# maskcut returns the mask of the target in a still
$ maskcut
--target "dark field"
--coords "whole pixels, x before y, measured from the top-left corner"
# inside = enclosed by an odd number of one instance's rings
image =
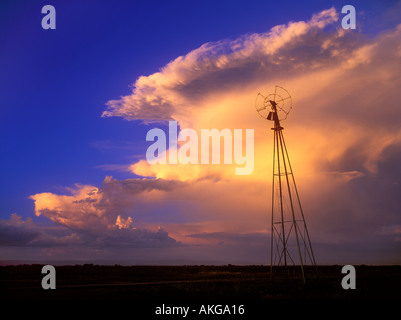
[[[368,299],[394,299],[401,300],[401,266],[356,266],[356,290],[344,290],[341,285],[341,280],[345,275],[340,273],[342,266],[318,266],[318,278],[313,273],[311,268],[306,275],[310,275],[304,285],[301,277],[289,277],[283,269],[277,269],[274,278],[270,280],[269,267],[263,266],[121,266],[103,266],[91,265],[56,266],[56,290],[44,290],[41,286],[41,280],[45,275],[41,273],[42,265],[0,266],[0,281],[1,299],[28,299],[63,300],[67,299],[82,300],[95,299],[145,301],[199,301],[206,300],[237,301],[300,300],[327,300],[338,301]]]

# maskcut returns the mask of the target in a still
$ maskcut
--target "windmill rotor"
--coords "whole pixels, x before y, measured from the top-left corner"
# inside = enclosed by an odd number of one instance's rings
[[[256,110],[261,117],[268,120],[275,120],[282,121],[287,119],[288,115],[292,109],[292,100],[291,96],[287,90],[280,86],[276,85],[274,92],[267,95],[263,95],[260,93],[258,93],[255,101],[255,106]]]

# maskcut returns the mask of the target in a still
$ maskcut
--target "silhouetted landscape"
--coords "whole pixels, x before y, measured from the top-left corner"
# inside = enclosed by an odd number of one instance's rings
[[[340,282],[344,276],[339,265],[318,267],[318,276],[315,275],[311,267],[306,268],[307,281],[305,285],[300,276],[289,276],[285,270],[277,267],[271,280],[268,266],[239,266],[235,265],[215,266],[204,265],[190,266],[107,266],[90,264],[62,266],[56,266],[56,281],[57,285],[55,290],[43,290],[40,283],[44,274],[41,274],[42,265],[0,266],[0,287],[2,299],[64,300],[68,299],[81,300],[97,300],[168,301],[204,301],[213,299],[219,301],[260,301],[296,299],[343,300],[376,299],[401,299],[401,266],[370,266],[362,265],[356,266],[356,289],[343,290]]]

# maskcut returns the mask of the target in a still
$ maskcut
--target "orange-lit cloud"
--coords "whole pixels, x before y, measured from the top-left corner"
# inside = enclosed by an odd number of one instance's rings
[[[206,44],[172,61],[155,74],[140,77],[135,83],[132,94],[109,102],[103,117],[119,116],[129,120],[142,120],[147,123],[176,120],[182,129],[191,128],[198,132],[202,129],[255,129],[254,172],[248,176],[235,176],[233,165],[151,165],[144,159],[130,165],[129,169],[134,173],[147,178],[123,181],[105,180],[102,187],[76,186],[68,196],[45,193],[33,195],[36,215],[44,215],[58,223],[73,228],[131,228],[138,225],[150,229],[162,224],[173,238],[188,244],[236,243],[269,235],[269,227],[272,163],[272,123],[261,119],[255,111],[254,102],[258,92],[267,94],[278,84],[284,86],[291,93],[294,104],[288,119],[283,123],[286,142],[299,188],[312,238],[318,245],[335,244],[341,246],[350,244],[359,249],[373,241],[387,241],[392,244],[399,238],[398,227],[401,223],[397,201],[401,183],[399,169],[393,175],[390,170],[401,158],[400,100],[401,72],[401,25],[370,40],[355,31],[341,29],[337,12],[332,8],[316,14],[308,21],[293,22],[275,27],[266,33],[245,35],[234,40],[224,40]],[[377,239],[373,240],[368,237],[373,234]]]
[[[185,55],[177,58],[162,68],[160,72],[147,76],[142,76],[135,82],[133,94],[118,100],[108,101],[108,110],[104,112],[102,116],[119,116],[129,119],[137,119],[147,121],[154,121],[175,119],[181,122],[186,121],[191,123],[197,119],[193,109],[198,105],[203,108],[203,100],[219,92],[230,91],[249,82],[261,81],[265,82],[266,78],[270,78],[279,71],[285,73],[302,68],[305,61],[296,61],[305,59],[294,50],[290,65],[288,63],[285,50],[291,49],[296,42],[301,43],[311,38],[311,34],[319,33],[326,26],[338,20],[338,15],[333,7],[313,16],[309,22],[291,22],[287,25],[276,26],[266,33],[247,35],[231,41],[221,41],[213,43],[207,43]],[[324,63],[332,57],[325,52],[318,52],[312,59]],[[315,39],[315,45],[324,39]],[[326,38],[325,34],[321,32],[320,36]]]
[[[158,228],[154,231],[136,227],[133,218],[126,212],[133,208],[138,197],[155,190],[168,191],[180,186],[179,182],[170,181],[130,179],[122,181],[116,180],[111,177],[106,177],[100,188],[87,185],[77,185],[66,190],[71,195],[59,195],[51,193],[41,193],[30,196],[35,202],[35,212],[37,216],[44,215],[59,225],[73,231],[81,244],[94,244],[108,246],[114,245],[136,247],[158,247],[178,245],[163,229]]]

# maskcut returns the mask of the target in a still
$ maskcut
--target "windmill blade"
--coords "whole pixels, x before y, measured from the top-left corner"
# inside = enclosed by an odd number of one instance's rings
[[[266,109],[266,106],[264,106],[260,108],[255,109],[258,111],[258,112],[262,110]]]
[[[278,103],[288,99],[291,99],[291,97],[289,96],[285,98],[281,98],[281,99],[274,102]]]
[[[266,98],[260,93],[258,93],[257,96],[261,96],[264,100]]]

